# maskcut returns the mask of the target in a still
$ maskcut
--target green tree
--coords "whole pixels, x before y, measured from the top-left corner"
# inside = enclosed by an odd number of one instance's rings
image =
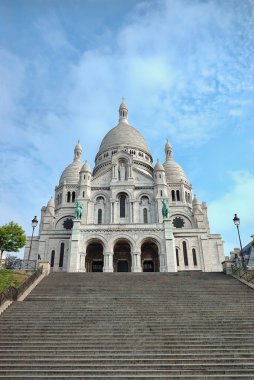
[[[18,252],[20,248],[24,247],[26,243],[26,239],[25,232],[18,224],[12,221],[7,224],[0,227],[0,267],[2,260],[3,252]]]

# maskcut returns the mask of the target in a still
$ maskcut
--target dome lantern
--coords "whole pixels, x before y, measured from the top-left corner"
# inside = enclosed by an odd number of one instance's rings
[[[124,98],[122,98],[122,101],[119,108],[119,122],[127,122],[128,124],[128,109],[126,104]]]
[[[75,145],[74,154],[74,160],[81,160],[82,151],[82,147],[78,139],[78,142],[76,146]]]
[[[172,148],[171,143],[170,145],[168,138],[167,141],[165,145],[166,160],[172,159]]]

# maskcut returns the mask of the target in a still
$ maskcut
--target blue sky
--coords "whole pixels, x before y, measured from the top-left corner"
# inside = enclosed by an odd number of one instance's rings
[[[232,220],[235,212],[241,217],[241,231],[243,244],[247,244],[254,231],[254,106],[254,0],[248,0],[141,0],[50,0],[2,0],[0,4],[0,148],[0,225],[15,219],[30,234],[31,230],[30,223],[34,215],[40,215],[40,209],[54,193],[54,189],[64,168],[72,161],[74,146],[79,138],[83,147],[83,160],[88,159],[92,167],[101,141],[106,132],[117,124],[118,109],[122,96],[126,99],[129,109],[129,120],[145,137],[154,159],[164,160],[164,145],[167,137],[171,141],[174,151],[174,158],[185,170],[199,199],[207,202],[212,233],[221,233],[225,244],[225,253],[239,244]]]

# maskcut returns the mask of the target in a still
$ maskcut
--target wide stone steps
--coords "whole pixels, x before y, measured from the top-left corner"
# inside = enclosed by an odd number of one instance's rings
[[[0,378],[13,379],[85,379],[254,379],[254,292],[234,279],[221,274],[187,273],[176,274],[152,273],[130,274],[122,273],[54,273],[43,280],[23,302],[15,302],[0,316]]]

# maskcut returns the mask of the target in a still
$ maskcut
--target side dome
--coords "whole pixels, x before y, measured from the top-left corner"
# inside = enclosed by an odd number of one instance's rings
[[[79,181],[79,173],[82,167],[82,163],[78,160],[76,160],[65,168],[60,178],[59,184],[63,183],[65,181],[66,183],[73,184],[77,184]]]
[[[173,160],[167,160],[163,165],[165,170],[166,180],[169,183],[174,183],[183,182],[188,183],[188,179],[187,176],[182,168],[178,163]]]
[[[165,146],[166,160],[164,164],[163,164],[165,171],[166,179],[167,183],[176,183],[183,182],[188,183],[188,179],[187,176],[182,168],[178,163],[173,160],[172,147],[168,140]]]
[[[59,185],[65,182],[69,184],[77,184],[79,181],[79,173],[82,167],[81,157],[82,153],[82,148],[78,140],[78,144],[75,146],[74,153],[74,158],[73,162],[64,169],[60,178]]]

